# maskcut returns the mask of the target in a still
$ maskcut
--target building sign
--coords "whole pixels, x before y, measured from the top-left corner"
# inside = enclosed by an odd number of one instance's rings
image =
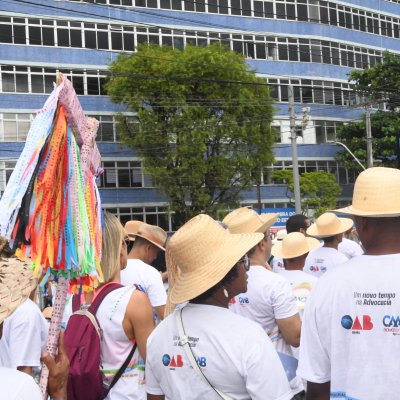
[[[275,213],[279,214],[278,218],[276,222],[272,227],[272,229],[277,228],[285,228],[286,226],[286,222],[290,216],[295,215],[296,213],[295,208],[263,208],[261,213]]]

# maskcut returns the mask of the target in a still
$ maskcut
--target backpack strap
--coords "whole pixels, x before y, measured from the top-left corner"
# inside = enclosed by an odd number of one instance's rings
[[[80,310],[81,303],[80,298],[80,294],[74,294],[72,297],[72,311],[75,312],[79,310]]]
[[[91,305],[89,306],[88,311],[94,315],[95,315],[101,303],[108,294],[114,290],[115,290],[124,286],[119,283],[115,282],[111,282],[107,284],[97,293],[97,294]]]

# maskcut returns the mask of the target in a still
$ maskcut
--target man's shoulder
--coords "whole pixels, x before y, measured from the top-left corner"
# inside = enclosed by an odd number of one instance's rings
[[[158,270],[152,266],[139,259],[128,259],[127,265],[127,269],[128,269],[128,267],[131,272],[134,268],[135,269],[144,273],[149,274],[159,274]]]

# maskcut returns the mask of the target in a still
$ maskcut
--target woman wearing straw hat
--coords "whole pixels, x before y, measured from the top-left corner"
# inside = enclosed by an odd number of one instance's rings
[[[147,345],[146,376],[146,384],[149,400],[162,400],[166,398],[175,400],[216,399],[255,399],[259,400],[278,399],[291,399],[291,392],[282,366],[271,342],[260,327],[254,322],[230,312],[227,305],[231,298],[247,289],[247,272],[249,265],[246,252],[260,241],[263,237],[262,233],[240,234],[232,234],[207,215],[198,215],[183,226],[174,234],[167,245],[166,255],[170,286],[167,308],[167,313],[173,309],[173,305],[188,302],[185,306],[178,309],[161,322],[149,338]]]
[[[322,276],[326,272],[333,269],[339,265],[345,263],[348,259],[344,254],[338,251],[338,245],[342,240],[344,232],[345,232],[353,226],[353,221],[349,218],[340,218],[331,212],[326,212],[317,218],[316,222],[307,229],[307,235],[323,240],[323,245],[309,253],[305,262],[304,269],[305,272],[318,277]]]

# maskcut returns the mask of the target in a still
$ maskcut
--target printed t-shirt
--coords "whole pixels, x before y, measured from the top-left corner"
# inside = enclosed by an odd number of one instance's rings
[[[37,367],[41,367],[40,359],[41,353],[44,348],[47,337],[48,329],[48,325],[39,308],[32,300],[27,299],[7,318],[4,320],[3,331],[3,335],[0,341],[0,367],[16,368],[20,366]]]
[[[293,358],[293,352],[291,346],[285,342],[277,325],[276,320],[292,317],[298,313],[296,302],[289,284],[285,278],[260,266],[254,266],[253,264],[248,272],[248,285],[247,292],[239,295],[232,299],[229,307],[231,311],[242,316],[250,319],[260,324],[263,329],[271,339],[275,347],[278,352]],[[295,367],[289,358],[285,357],[280,359],[285,363],[285,370],[291,369],[294,373],[288,373],[289,379],[293,391],[293,395],[303,390],[303,386],[300,378],[295,377]]]
[[[341,253],[337,250],[333,248],[325,247],[320,247],[310,252],[307,257],[305,263],[303,270],[305,272],[318,277],[322,276],[324,273],[333,269],[339,265],[344,263],[349,260],[345,255]]]
[[[278,272],[285,269],[283,259],[280,258],[276,256],[275,255],[272,259],[271,265],[273,272]]]
[[[287,270],[283,269],[278,272],[278,274],[285,278],[289,283],[296,301],[297,308],[301,317],[302,317],[304,311],[305,305],[308,299],[312,289],[318,282],[318,278],[299,270]]]
[[[342,253],[349,259],[363,254],[364,252],[362,248],[359,244],[352,240],[345,238],[344,237],[340,243],[339,243],[338,247],[338,251]]]
[[[273,345],[258,324],[235,314],[221,307],[188,303],[183,309],[182,316],[184,330],[198,364],[212,385],[236,400],[290,400],[292,395],[286,376]],[[160,323],[149,337],[147,344],[146,375],[146,386],[148,394],[164,395],[171,400],[195,400],[199,399],[216,400],[220,398],[208,384],[193,370],[184,350],[180,345],[178,331],[174,312]]]
[[[125,269],[121,271],[121,283],[125,286],[129,286],[136,285],[148,295],[151,304],[154,307],[162,306],[166,304],[166,292],[162,281],[161,274],[153,267],[138,259],[128,259],[127,265]]]
[[[331,398],[360,400],[371,399],[397,399],[400,365],[398,358],[400,351],[400,253],[395,255],[373,256],[364,255],[354,258],[321,278],[311,294],[304,314],[300,350],[298,374],[307,381],[318,383],[331,382]]]
[[[1,393],[0,398],[7,400],[42,400],[43,396],[38,386],[32,377],[25,373],[12,368],[0,367],[0,383]]]
[[[132,349],[133,344],[126,335],[122,325],[126,310],[135,287],[124,287],[114,290],[106,296],[99,306],[96,316],[103,333],[101,349],[102,371],[105,377],[104,382],[111,383],[112,379],[124,362]],[[137,347],[131,360],[121,377],[108,394],[107,399],[118,400],[146,400],[144,380],[144,362]]]

